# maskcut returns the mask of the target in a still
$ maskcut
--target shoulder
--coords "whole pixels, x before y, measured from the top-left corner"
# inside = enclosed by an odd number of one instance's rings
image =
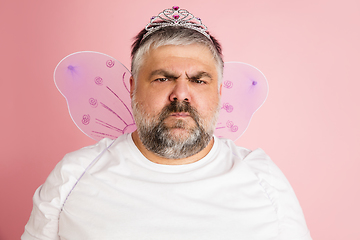
[[[219,139],[221,147],[226,149],[236,158],[235,163],[239,168],[246,169],[254,176],[256,177],[258,184],[257,184],[262,190],[271,203],[279,221],[279,239],[283,239],[290,240],[294,239],[299,240],[311,240],[309,232],[307,228],[304,216],[300,205],[294,191],[289,182],[283,173],[265,152],[260,148],[252,151],[242,147],[237,146],[233,141],[226,139]]]
[[[58,239],[58,223],[59,215],[68,196],[82,175],[91,164],[93,162],[112,145],[114,141],[110,139],[104,139],[95,144],[67,154],[65,156],[56,166],[50,174],[44,184],[37,189],[33,197],[33,209],[29,220],[26,226],[22,239],[41,239],[45,238],[54,239]]]
[[[255,150],[250,150],[243,147],[237,146],[233,141],[228,139],[218,138],[219,146],[221,153],[230,153],[233,158],[236,158],[236,164],[240,163],[246,165],[250,171],[254,174],[260,179],[266,179],[273,183],[272,178],[276,178],[280,177],[286,180],[286,179],[280,170],[263,150],[259,148]]]
[[[45,189],[49,183],[55,181],[59,184],[61,182],[63,183],[68,182],[71,178],[78,179],[85,170],[94,160],[111,146],[114,141],[108,138],[104,138],[95,144],[90,146],[85,147],[75,151],[69,153],[65,155],[63,159],[58,163],[54,169],[50,174],[47,180],[43,186]]]
[[[215,137],[215,140],[216,146],[223,155],[223,153],[227,153],[231,154],[231,156],[244,160],[246,156],[252,151],[243,147],[237,146],[232,140],[224,138],[221,138]]]
[[[103,138],[103,139],[96,143],[96,144],[84,147],[80,149],[66,154],[61,162],[59,162],[60,166],[62,164],[67,164],[71,163],[76,164],[83,166],[86,166],[93,157],[95,157],[106,149],[113,144],[114,140],[112,140],[108,138]]]
[[[279,229],[280,239],[291,239],[312,240],[308,231],[302,209],[293,189],[289,182],[283,173],[262,149],[257,149],[250,152],[244,159],[244,161],[258,178],[259,184],[263,189],[270,201],[277,215],[279,223]]]
[[[108,138],[104,138],[95,144],[90,146],[85,147],[73,152],[68,153],[64,157],[55,167],[50,174],[45,182],[38,190],[38,196],[34,195],[34,202],[35,200],[36,196],[38,200],[45,201],[55,201],[52,199],[56,199],[60,209],[65,200],[67,195],[69,194],[73,187],[79,179],[89,166],[111,146],[114,141]]]
[[[253,151],[236,145],[232,140],[226,139],[221,139],[220,137],[219,142],[221,154],[222,153],[226,152],[230,153],[235,162],[233,163],[236,165],[240,164],[241,166],[245,167],[253,174],[258,178],[259,182],[263,182],[264,181],[271,184],[275,183],[273,179],[279,177],[286,181],[286,179],[278,168],[272,161],[268,155],[261,149],[259,148]]]

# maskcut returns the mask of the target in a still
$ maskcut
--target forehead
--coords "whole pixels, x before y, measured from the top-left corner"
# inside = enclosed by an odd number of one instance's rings
[[[207,46],[200,44],[191,44],[189,45],[166,45],[155,48],[150,48],[148,52],[144,56],[143,61],[143,65],[140,71],[145,71],[150,69],[148,68],[170,68],[174,70],[181,70],[185,69],[190,70],[201,69],[205,71],[217,72],[216,66],[216,62],[212,53]]]

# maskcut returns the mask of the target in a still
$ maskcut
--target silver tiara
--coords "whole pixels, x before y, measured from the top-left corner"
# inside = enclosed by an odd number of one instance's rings
[[[147,32],[142,39],[145,39],[149,35],[154,32],[162,28],[172,26],[179,26],[195,30],[201,33],[211,40],[210,35],[206,32],[207,28],[203,23],[202,25],[201,19],[194,17],[194,15],[190,13],[185,9],[181,9],[180,10],[178,6],[174,6],[169,9],[165,9],[156,16],[151,17],[150,23],[146,25],[145,29]]]

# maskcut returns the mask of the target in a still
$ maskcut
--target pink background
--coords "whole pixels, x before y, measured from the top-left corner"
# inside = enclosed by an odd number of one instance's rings
[[[44,182],[47,176],[64,154],[94,142],[77,129],[68,114],[65,100],[55,87],[52,77],[55,66],[64,56],[77,51],[88,50],[106,53],[122,61],[126,66],[130,66],[130,51],[131,39],[148,21],[150,16],[176,4],[189,10],[202,19],[212,32],[223,44],[225,61],[240,61],[248,63],[260,69],[268,79],[270,90],[267,101],[254,116],[249,128],[236,144],[252,149],[261,147],[268,153],[289,179],[301,203],[310,230],[314,240],[360,239],[359,217],[360,211],[359,173],[360,115],[360,81],[358,72],[360,61],[360,0],[315,0],[297,1],[277,0],[233,1],[229,0],[205,1],[156,1],[74,0],[50,1],[46,0],[18,1],[8,1],[2,0],[0,4],[0,68],[1,133],[0,186],[0,239],[19,239],[32,209],[32,196],[36,188]]]

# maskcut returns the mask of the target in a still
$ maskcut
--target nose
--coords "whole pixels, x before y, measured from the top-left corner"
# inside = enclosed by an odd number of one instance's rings
[[[181,102],[183,101],[190,102],[190,93],[188,83],[187,83],[188,81],[184,79],[185,80],[177,80],[175,84],[171,94],[170,95],[170,101],[177,101]]]

